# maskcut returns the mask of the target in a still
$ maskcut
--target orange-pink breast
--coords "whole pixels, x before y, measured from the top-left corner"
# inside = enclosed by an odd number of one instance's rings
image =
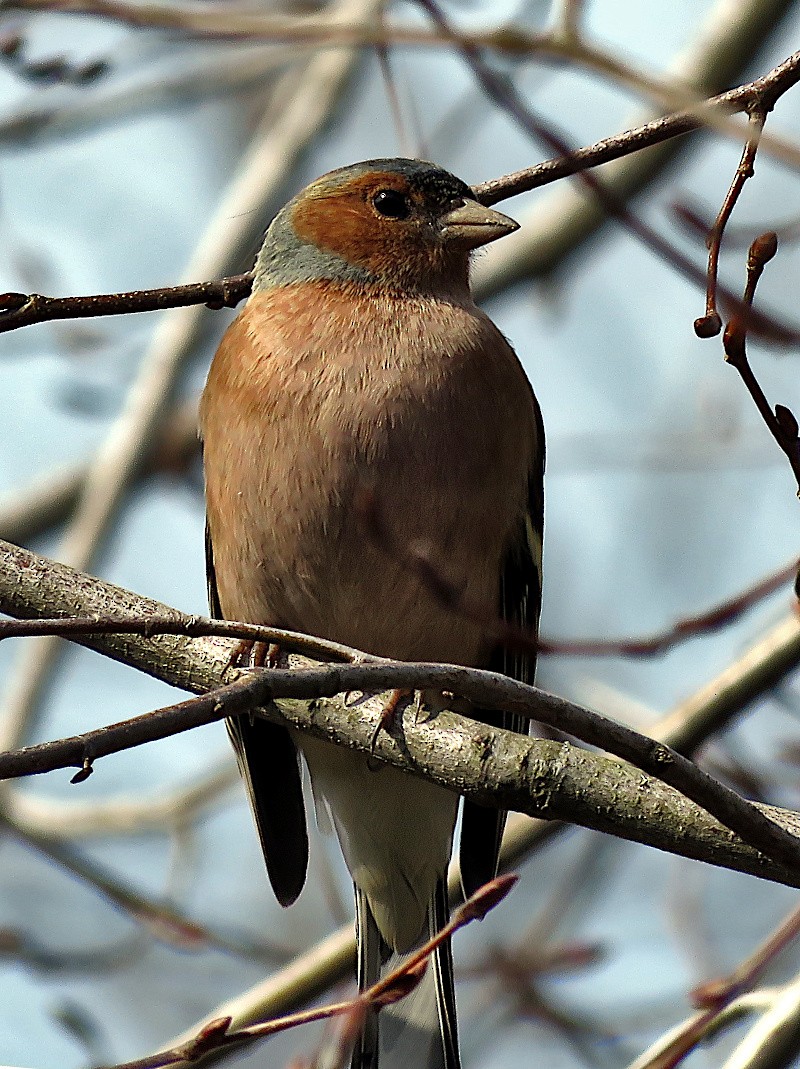
[[[227,617],[270,623],[329,637],[372,652],[401,658],[480,663],[487,653],[479,628],[442,606],[402,561],[375,544],[353,502],[370,490],[395,546],[424,545],[442,575],[459,588],[466,603],[493,616],[497,607],[500,561],[523,516],[536,433],[531,390],[514,353],[490,321],[470,303],[339,288],[321,283],[275,289],[254,296],[227,332],[213,361],[201,407],[208,512],[221,605]]]

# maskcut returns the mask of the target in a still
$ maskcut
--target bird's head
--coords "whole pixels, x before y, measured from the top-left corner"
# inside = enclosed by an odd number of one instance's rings
[[[519,229],[518,224],[508,217],[479,203],[466,183],[430,163],[415,160],[391,159],[368,161],[332,171],[309,185],[281,210],[270,225],[256,263],[255,289],[318,280],[379,285],[404,291],[437,292],[467,288],[470,251]]]

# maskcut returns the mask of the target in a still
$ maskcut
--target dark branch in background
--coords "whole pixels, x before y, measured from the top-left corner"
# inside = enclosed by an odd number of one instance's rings
[[[407,545],[398,543],[383,518],[375,494],[366,492],[355,496],[353,505],[367,538],[391,560],[398,563],[417,579],[421,586],[444,607],[456,615],[479,626],[488,642],[535,654],[582,656],[653,656],[663,653],[688,639],[718,630],[733,623],[764,599],[797,576],[800,561],[795,560],[738,594],[707,611],[688,617],[661,631],[647,637],[623,639],[554,640],[544,639],[467,602],[462,591],[448,580],[425,546],[414,544]],[[0,640],[4,633],[0,623]]]
[[[150,897],[139,890],[135,890],[102,864],[52,837],[22,831],[4,818],[0,818],[0,828],[5,836],[11,835],[89,886],[114,906],[148,931],[153,938],[186,951],[191,950],[197,951],[211,947],[230,953],[254,958],[275,960],[275,954],[237,943],[227,935],[222,935],[196,922],[169,902]]]
[[[344,1016],[345,1045],[349,1049],[365,1012],[370,1008],[381,1008],[407,996],[420,982],[433,952],[460,929],[475,920],[481,920],[505,898],[517,881],[516,875],[499,876],[484,885],[453,912],[447,924],[432,938],[402,961],[400,965],[369,988],[347,1001],[314,1008],[230,1031],[231,1017],[225,1017],[209,1022],[185,1044],[133,1061],[119,1064],[113,1069],[165,1069],[170,1066],[192,1065],[209,1053],[229,1047],[240,1047],[305,1024]]]
[[[707,279],[703,271],[629,213],[615,197],[603,192],[597,180],[585,174],[585,169],[618,159],[639,150],[697,130],[707,125],[704,115],[750,110],[766,99],[774,101],[800,79],[800,53],[796,53],[763,77],[705,101],[703,106],[670,115],[572,152],[564,142],[545,131],[538,119],[529,127],[530,114],[509,83],[488,68],[474,49],[442,22],[450,40],[464,51],[471,65],[479,64],[481,72],[493,79],[490,94],[504,109],[510,111],[538,139],[544,139],[559,157],[473,187],[479,201],[489,205],[579,173],[585,182],[590,180],[608,213],[632,228],[649,246],[703,287]],[[158,310],[201,303],[213,308],[234,306],[251,292],[252,272],[218,280],[124,293],[57,298],[33,294],[9,293],[0,295],[0,333],[40,322]],[[750,328],[783,345],[800,341],[800,332],[752,309],[748,319]],[[735,308],[740,304],[736,295],[726,292],[724,297]]]
[[[717,631],[734,623],[765,599],[797,576],[800,560],[795,559],[787,565],[760,580],[745,590],[706,611],[685,617],[671,626],[651,635],[637,638],[582,640],[539,640],[540,653],[559,655],[586,656],[656,656],[672,649],[687,640]]]
[[[725,358],[739,373],[771,434],[788,459],[798,485],[798,496],[800,496],[800,439],[797,420],[791,410],[782,405],[776,405],[773,410],[753,372],[746,353],[747,323],[735,314],[729,321],[723,336]],[[777,236],[773,233],[768,233],[755,240],[750,247],[747,265],[747,279],[743,299],[743,304],[750,305],[753,301],[757,285],[766,264],[777,253]]]

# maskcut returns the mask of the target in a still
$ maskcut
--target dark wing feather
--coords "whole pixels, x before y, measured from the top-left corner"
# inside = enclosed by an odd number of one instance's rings
[[[227,720],[226,725],[247,790],[271,884],[280,905],[287,906],[295,901],[304,885],[308,859],[308,842],[298,754],[287,729],[244,714]],[[205,544],[209,606],[214,617],[223,618],[216,582],[211,535],[207,523]]]
[[[501,618],[533,637],[537,634],[542,590],[542,546],[544,523],[544,493],[543,482],[545,453],[544,432],[540,410],[534,398],[538,443],[535,462],[529,476],[527,511],[510,544],[503,563],[500,583],[499,612]],[[496,875],[507,812],[484,807],[465,799],[463,809],[460,854],[462,883],[467,896]],[[533,685],[537,658],[533,652],[500,646],[494,650],[488,668]],[[490,725],[525,734],[529,732],[529,720],[518,715],[483,709],[475,714],[476,718]]]

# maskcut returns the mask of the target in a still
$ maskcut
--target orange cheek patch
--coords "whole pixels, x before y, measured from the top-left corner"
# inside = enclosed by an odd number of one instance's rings
[[[392,264],[418,259],[421,251],[418,238],[401,224],[383,221],[374,215],[367,202],[367,198],[376,188],[375,177],[355,179],[339,190],[323,196],[310,196],[297,203],[293,211],[292,220],[296,234],[301,240],[340,257],[348,263],[379,275],[385,275]],[[380,182],[380,188],[397,188],[404,191],[404,186],[391,175]]]
[[[370,220],[366,218],[366,206],[331,198],[311,198],[298,204],[293,211],[293,223],[296,234],[304,242],[341,257],[351,264],[364,267],[369,258],[374,237],[370,232]]]

